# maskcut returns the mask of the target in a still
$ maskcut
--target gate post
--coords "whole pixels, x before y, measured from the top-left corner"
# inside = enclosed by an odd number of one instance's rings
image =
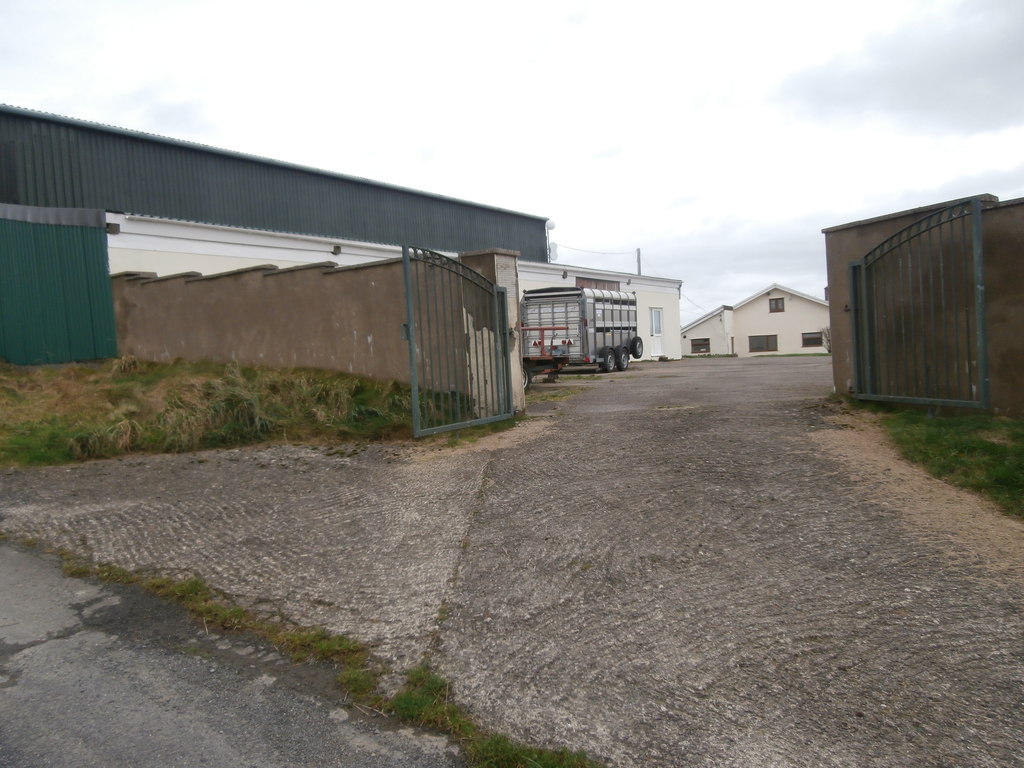
[[[483,250],[459,253],[459,260],[496,284],[506,289],[509,330],[508,346],[509,354],[508,362],[512,385],[511,389],[513,409],[516,413],[526,410],[525,392],[521,384],[523,380],[522,357],[519,334],[519,309],[520,293],[518,285],[518,275],[517,262],[520,255],[518,251],[494,248]]]

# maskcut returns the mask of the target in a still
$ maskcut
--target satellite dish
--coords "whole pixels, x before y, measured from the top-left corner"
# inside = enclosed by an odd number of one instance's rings
[[[549,253],[549,262],[555,262],[558,260],[557,243],[551,242],[548,249]]]

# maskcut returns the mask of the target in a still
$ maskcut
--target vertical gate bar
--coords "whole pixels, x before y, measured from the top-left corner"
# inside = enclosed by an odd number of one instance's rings
[[[940,352],[938,326],[936,321],[935,262],[940,262],[944,251],[944,236],[947,228],[943,225],[937,232],[938,247],[937,258],[932,234],[929,232],[927,255],[928,272],[927,276],[928,284],[928,322],[930,342],[931,370],[926,370],[926,386],[925,397],[933,396],[931,390],[937,397],[943,394],[941,387],[939,371],[943,363]]]
[[[485,358],[487,362],[488,374],[488,393],[487,412],[490,417],[500,412],[499,399],[499,391],[496,385],[498,380],[497,339],[497,309],[495,297],[496,293],[493,283],[487,291],[482,289],[478,292],[484,299],[483,305],[488,314],[488,321],[485,327],[489,329],[490,336],[483,334],[480,339],[485,342]]]
[[[481,365],[482,361],[477,348],[478,319],[475,314],[477,309],[475,285],[461,282],[461,301],[464,332],[466,337],[470,376],[467,382],[467,394],[466,401],[467,411],[470,419],[480,417],[480,395],[485,375]],[[473,326],[469,325],[472,316]]]
[[[416,349],[418,333],[413,310],[412,279],[409,248],[403,245],[403,275],[404,281],[407,325],[406,334],[408,338],[410,374],[410,379],[413,431],[414,436],[419,436],[420,426],[420,415],[418,389],[417,364],[417,353]]]
[[[449,273],[437,264],[433,269],[437,278],[432,291],[432,299],[438,322],[434,339],[437,376],[438,376],[437,397],[438,404],[437,413],[438,419],[443,418],[447,421],[453,421],[451,396],[452,386],[452,346],[457,342],[453,320],[451,316],[448,292]]]
[[[420,311],[423,316],[423,365],[425,374],[429,371],[430,380],[427,395],[429,402],[429,417],[430,427],[436,426],[438,409],[437,378],[437,359],[436,341],[437,325],[441,321],[432,302],[432,296],[437,278],[436,270],[425,260],[426,254],[421,254],[421,258],[418,262],[419,276],[417,283],[418,296],[420,300]]]
[[[419,349],[418,367],[420,379],[419,401],[421,430],[432,426],[434,408],[433,403],[433,385],[430,379],[431,369],[430,362],[431,332],[430,323],[432,316],[426,301],[430,276],[429,271],[425,269],[421,252],[416,248],[412,252],[412,271],[414,278],[413,291],[417,321],[417,341]]]
[[[879,394],[887,393],[888,389],[882,376],[884,371],[889,375],[888,356],[883,354],[887,347],[895,337],[896,317],[887,302],[888,292],[894,284],[893,274],[898,277],[898,272],[894,269],[895,263],[880,261],[872,265],[871,280],[868,286],[872,299],[875,303],[876,325],[872,332],[874,351],[872,363],[874,371],[874,387]]]
[[[496,415],[498,401],[496,385],[496,362],[494,337],[496,333],[495,325],[496,313],[496,307],[494,303],[494,290],[493,285],[489,291],[477,290],[479,304],[481,309],[486,310],[488,316],[484,328],[489,329],[491,333],[492,343],[487,343],[480,352],[485,364],[486,387],[485,410],[487,416]],[[487,340],[486,332],[480,334],[480,341],[483,342]]]
[[[506,383],[509,379],[509,363],[506,346],[508,340],[507,323],[504,317],[506,309],[506,293],[501,286],[494,285],[496,314],[494,318],[495,330],[495,361],[496,391],[499,397],[496,403],[498,415],[508,413],[509,398]]]
[[[431,259],[430,264],[432,277],[429,298],[432,313],[436,320],[432,328],[431,342],[434,379],[433,395],[435,426],[443,420],[449,420],[448,414],[450,391],[448,384],[449,372],[448,354],[450,344],[444,343],[451,330],[451,320],[448,313],[445,298],[447,274],[433,259],[433,255],[428,253]]]
[[[948,299],[947,264],[950,251],[954,249],[954,242],[955,228],[951,225],[947,230],[943,242],[943,246],[936,262],[936,279],[937,283],[936,292],[936,336],[939,342],[942,358],[942,378],[938,385],[943,393],[943,397],[951,397],[953,393],[950,384],[950,363],[953,358],[950,353],[950,340],[947,325],[947,303]]]
[[[451,325],[452,343],[445,345],[448,377],[448,405],[452,420],[457,423],[465,420],[463,409],[463,388],[468,390],[471,377],[469,352],[463,307],[464,303],[461,280],[452,268],[445,271],[444,290],[445,313]]]
[[[466,368],[468,375],[465,394],[457,399],[460,410],[460,420],[470,420],[476,418],[476,397],[480,379],[479,360],[475,352],[475,333],[471,333],[469,322],[469,309],[471,308],[472,286],[460,279],[452,284],[457,288],[457,302],[468,364]]]
[[[429,339],[431,378],[432,427],[436,427],[446,419],[447,403],[449,398],[445,362],[448,347],[443,343],[450,321],[440,298],[446,279],[446,273],[437,266],[433,254],[425,252],[424,270],[429,276],[425,281],[426,303],[433,318]]]
[[[900,301],[899,308],[899,322],[900,346],[906,344],[906,301]],[[906,282],[903,277],[903,256],[901,251],[897,251],[898,256],[896,262],[899,272],[899,297],[906,298]],[[900,368],[900,378],[906,373],[906,360],[903,355],[899,355],[903,364]],[[906,387],[906,382],[901,378],[896,379],[896,389],[898,390]]]
[[[915,262],[917,275],[919,316],[917,324],[917,337],[911,347],[914,351],[915,358],[920,354],[920,362],[914,366],[920,376],[915,375],[915,390],[919,396],[929,397],[929,374],[928,341],[926,328],[926,302],[929,296],[925,291],[925,268],[922,238],[918,237],[915,241],[917,245]],[[933,230],[929,229],[926,235],[930,245]]]
[[[483,345],[488,329],[493,329],[493,325],[489,322],[493,319],[492,307],[486,299],[490,298],[493,290],[487,291],[474,283],[472,287],[474,298],[473,305],[474,311],[486,313],[483,323],[477,318],[474,342],[477,356],[480,360],[481,379],[476,388],[480,401],[477,405],[477,412],[482,416],[490,416],[494,406],[491,391],[493,380],[493,344]]]
[[[888,261],[879,260],[872,264],[865,283],[867,300],[871,302],[873,314],[871,318],[872,326],[870,333],[872,348],[871,364],[873,393],[882,394],[887,393],[886,378],[891,376],[890,366],[886,365],[887,357],[884,353],[886,346],[895,336],[894,314],[888,304],[889,290],[893,284],[893,264]]]
[[[966,218],[964,218],[962,228],[965,247],[961,261],[961,270],[964,289],[963,294],[964,310],[964,360],[966,361],[967,395],[966,399],[973,399],[973,395],[977,388],[976,383],[976,369],[973,358],[975,352],[973,343],[976,329],[973,319],[973,310],[974,295],[971,289],[971,278],[973,270],[973,243],[972,232],[967,229]]]
[[[418,387],[417,405],[420,413],[420,430],[428,428],[430,419],[430,384],[427,378],[427,370],[426,362],[428,354],[429,341],[428,330],[423,323],[424,318],[429,318],[429,312],[424,312],[423,299],[423,282],[424,278],[419,251],[415,249],[410,249],[410,261],[411,265],[413,305],[416,318],[416,339],[418,351],[417,365]]]
[[[863,367],[862,359],[862,334],[859,328],[860,313],[859,306],[859,282],[861,278],[862,267],[853,262],[848,265],[848,272],[850,288],[850,319],[852,350],[852,378],[853,390],[855,394],[865,393],[862,383]]]
[[[874,358],[876,347],[876,337],[874,333],[874,327],[872,314],[874,310],[874,297],[869,295],[867,284],[868,280],[867,271],[862,260],[860,271],[860,296],[863,307],[863,333],[865,357],[865,378],[864,382],[867,392],[878,395],[878,388],[875,384]]]
[[[456,424],[463,421],[462,404],[462,375],[468,375],[468,358],[464,359],[466,343],[464,321],[461,309],[462,302],[459,293],[460,284],[457,276],[447,263],[443,265],[441,273],[441,302],[443,309],[444,329],[438,338],[439,349],[443,350],[444,374],[440,384],[443,388],[442,402],[445,403],[445,420]]]
[[[978,400],[983,408],[990,409],[990,386],[988,368],[988,356],[985,284],[983,256],[983,216],[980,199],[976,198],[971,201],[973,273],[974,280],[976,324],[978,336],[978,361],[979,385]]]
[[[500,339],[499,350],[503,369],[501,380],[503,384],[504,398],[504,406],[501,413],[512,415],[514,411],[513,400],[513,384],[511,376],[510,322],[508,315],[508,290],[503,286],[496,286],[498,294],[499,317],[498,330]]]
[[[940,252],[937,265],[939,289],[939,302],[938,311],[939,325],[936,331],[937,337],[942,339],[942,348],[944,357],[943,366],[943,379],[941,387],[945,397],[951,397],[953,393],[950,384],[950,364],[951,358],[949,353],[950,347],[947,332],[948,317],[947,312],[947,292],[945,272],[947,254],[954,249],[950,246]],[[951,226],[950,231],[950,239],[952,242],[953,229]]]
[[[953,258],[950,271],[951,278],[952,298],[951,318],[953,325],[953,333],[955,341],[954,359],[956,364],[955,370],[956,378],[956,393],[961,397],[963,393],[961,360],[963,359],[961,351],[960,308],[961,271],[959,267],[965,257],[967,250],[965,240],[963,220],[958,223],[957,233],[959,241],[957,251]]]

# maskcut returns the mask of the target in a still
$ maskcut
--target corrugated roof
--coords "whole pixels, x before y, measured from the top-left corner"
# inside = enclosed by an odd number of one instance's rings
[[[90,208],[206,223],[453,251],[501,248],[519,251],[526,261],[547,262],[546,218],[223,149],[0,104],[0,202],[37,206]]]

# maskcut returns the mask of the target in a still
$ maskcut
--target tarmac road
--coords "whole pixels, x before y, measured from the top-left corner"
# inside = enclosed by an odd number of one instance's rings
[[[381,729],[382,722],[362,719],[329,691],[330,672],[297,668],[266,648],[208,635],[187,620],[177,607],[133,590],[62,577],[55,559],[5,543],[0,545],[0,760],[2,768],[166,768],[170,766],[233,768],[301,766],[331,768],[450,768],[459,764],[443,738],[407,729]]]

